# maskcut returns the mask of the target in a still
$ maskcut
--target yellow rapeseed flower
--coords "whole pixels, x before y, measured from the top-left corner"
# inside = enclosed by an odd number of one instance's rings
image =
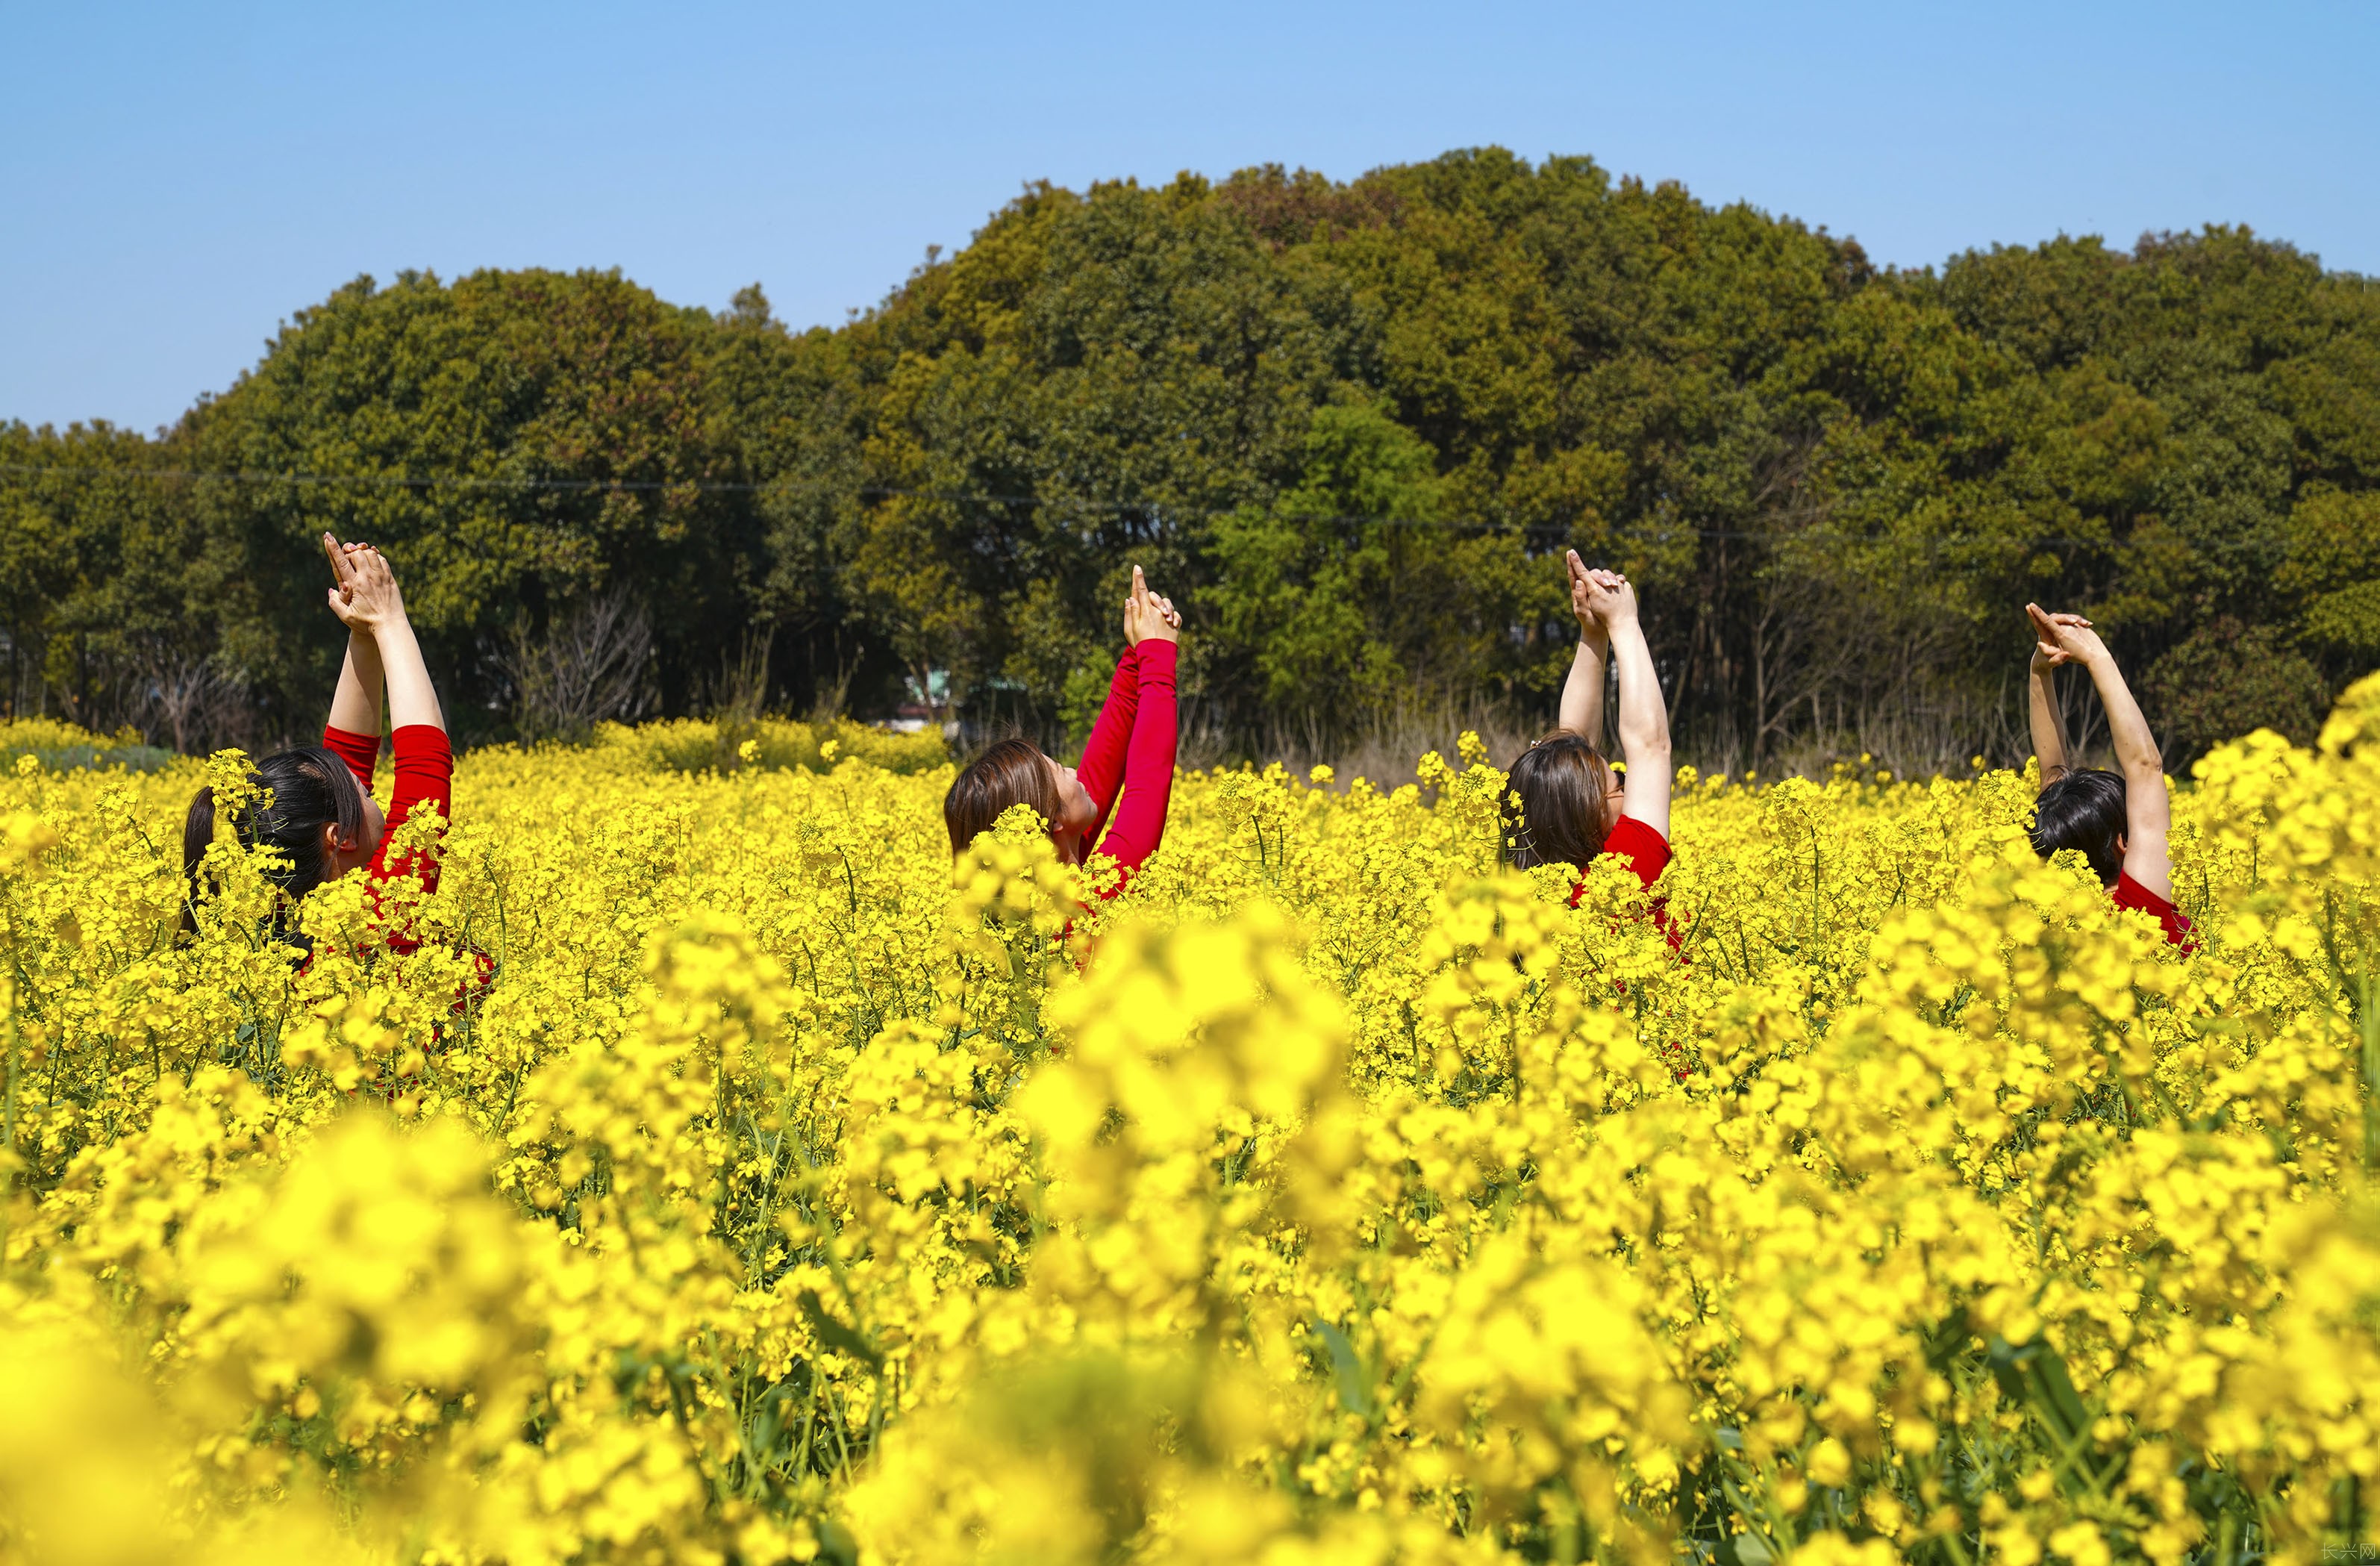
[[[149,775],[17,768],[0,779],[6,1144],[0,1154],[0,1549],[57,1560],[1653,1561],[2304,1560],[2370,1539],[2380,1477],[2380,677],[2351,689],[2312,749],[2259,734],[2212,753],[2176,797],[2175,887],[2200,941],[2184,955],[2073,863],[2032,855],[2025,773],[1916,781],[1846,766],[1826,781],[1680,776],[1664,897],[1675,953],[1633,875],[1499,869],[1500,772],[1475,734],[1399,788],[1272,766],[1183,774],[1162,849],[1111,902],[1112,867],[1066,865],[1018,811],[953,862],[926,750],[854,727],[607,726],[588,747],[467,756],[436,892],[333,883],[276,926],[273,887],[228,835],[206,850],[207,897],[185,934],[177,812],[198,783],[246,787],[236,753]]]

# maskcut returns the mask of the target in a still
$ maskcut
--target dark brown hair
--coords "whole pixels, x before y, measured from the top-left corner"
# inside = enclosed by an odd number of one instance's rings
[[[1583,868],[1602,848],[1606,834],[1604,819],[1608,773],[1604,760],[1585,738],[1575,732],[1558,728],[1542,736],[1512,762],[1501,805],[1503,852],[1506,863],[1523,870],[1548,864],[1565,863]]]
[[[2104,884],[2113,887],[2121,874],[2121,856],[2116,840],[2127,827],[2127,788],[2121,775],[2097,768],[2072,771],[2044,787],[2037,799],[2035,819],[2030,832],[2032,846],[2045,858],[2062,848],[2082,851]]]
[[[309,747],[278,752],[257,762],[248,780],[261,793],[231,822],[242,846],[275,848],[287,861],[265,872],[295,903],[327,879],[322,829],[335,824],[342,838],[356,839],[363,826],[362,799],[346,762],[325,747]],[[214,837],[215,802],[211,785],[197,792],[187,813],[183,839],[186,883],[183,929],[195,931],[195,901],[209,889],[200,885],[203,858]],[[270,791],[271,806],[264,804],[262,791]]]
[[[1030,805],[1049,826],[1061,819],[1062,808],[1056,782],[1045,755],[1035,746],[1023,738],[1010,738],[994,743],[960,771],[945,798],[944,814],[953,856],[963,853],[981,832],[990,829],[1008,807],[1020,803]]]

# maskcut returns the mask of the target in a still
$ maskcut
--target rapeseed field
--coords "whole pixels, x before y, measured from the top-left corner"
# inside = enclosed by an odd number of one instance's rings
[[[1105,904],[1022,822],[951,866],[931,742],[613,729],[589,747],[466,756],[435,894],[370,903],[354,876],[307,897],[300,954],[272,934],[268,889],[228,841],[215,849],[225,894],[180,939],[180,810],[200,781],[237,795],[234,762],[54,771],[58,734],[29,736],[0,785],[0,998],[6,1009],[5,1253],[0,1254],[0,1551],[49,1561],[1568,1561],[2308,1562],[2372,1541],[2380,1456],[2380,676],[2354,687],[2310,750],[2262,733],[2213,753],[2176,796],[2175,888],[2201,939],[2185,955],[2072,865],[2030,852],[2028,778],[1680,779],[1666,908],[1684,931],[1674,957],[1626,869],[1601,864],[1574,910],[1566,872],[1497,870],[1497,771],[1476,742],[1421,765],[1422,788],[1247,770],[1184,776],[1161,853]]]

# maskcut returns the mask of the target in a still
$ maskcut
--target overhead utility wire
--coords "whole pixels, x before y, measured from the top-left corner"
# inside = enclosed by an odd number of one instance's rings
[[[419,477],[402,475],[346,475],[0,464],[0,475],[29,477],[79,476],[325,487],[346,486],[415,490],[440,489],[641,493],[646,492],[749,493],[843,490],[834,480],[688,481],[535,478]],[[1184,507],[1147,501],[1101,501],[1057,496],[922,491],[862,484],[847,491],[861,499],[913,499],[953,504],[1033,505],[1104,514],[1136,513],[1155,516],[1209,518],[1229,515],[1240,508]],[[1325,525],[1430,528],[1474,532],[1552,530],[1536,526],[1390,516],[1318,516],[1300,519]],[[2005,539],[1971,536],[1937,536],[1922,540],[1929,545],[1982,544],[2120,549],[2136,546],[2137,540],[2047,536]],[[1743,541],[1772,541],[1790,535],[1694,527],[1660,526],[1630,528],[1613,538],[1629,541],[1659,541],[1680,537]]]

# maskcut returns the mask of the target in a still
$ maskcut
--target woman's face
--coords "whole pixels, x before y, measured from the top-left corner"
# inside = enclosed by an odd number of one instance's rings
[[[379,845],[385,825],[385,815],[369,789],[365,788],[350,771],[342,766],[338,771],[360,795],[361,826],[353,843],[339,843],[335,823],[325,828],[334,877],[369,865]]]
[[[1070,839],[1077,841],[1098,822],[1097,806],[1079,781],[1075,769],[1063,766],[1044,755],[1044,761],[1051,771],[1058,794],[1061,818],[1054,827],[1054,834],[1063,842]]]
[[[1597,764],[1603,771],[1603,833],[1607,838],[1624,814],[1626,773],[1614,768],[1608,762],[1597,757]]]

